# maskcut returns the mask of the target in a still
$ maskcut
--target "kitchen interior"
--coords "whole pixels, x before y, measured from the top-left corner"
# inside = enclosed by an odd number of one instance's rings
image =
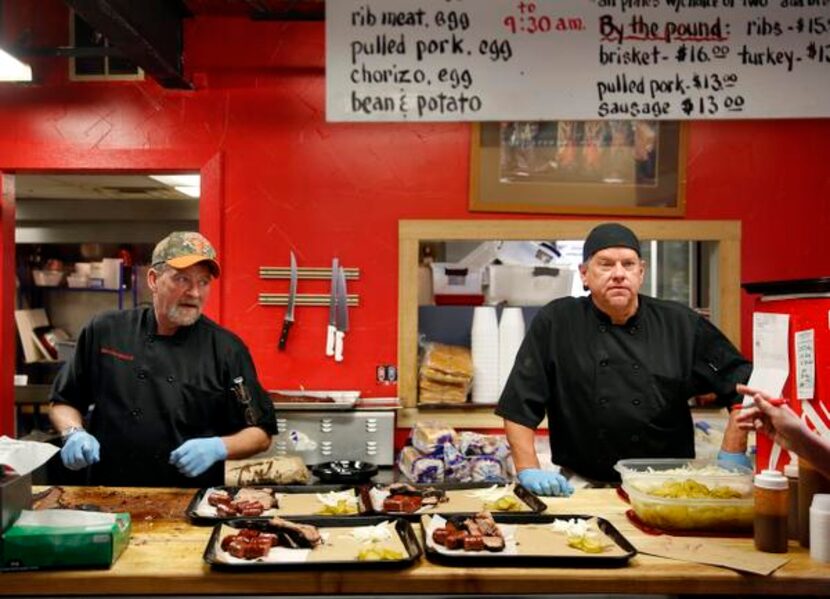
[[[199,174],[157,174],[155,180],[149,173],[124,175],[102,174],[39,173],[35,175],[21,175],[16,178],[16,225],[15,229],[16,293],[15,315],[18,326],[16,371],[17,436],[33,435],[40,439],[54,437],[44,417],[50,388],[58,369],[72,356],[75,341],[84,325],[96,314],[107,310],[126,309],[150,303],[151,297],[146,285],[146,273],[154,244],[170,230],[198,230]]]
[[[468,209],[470,123],[327,123],[324,114],[325,72],[323,2],[216,3],[187,0],[186,68],[196,91],[173,91],[154,80],[82,84],[65,82],[66,57],[34,57],[53,86],[0,90],[0,102],[12,105],[16,116],[0,115],[8,130],[28,132],[0,139],[0,172],[14,176],[14,239],[2,230],[2,256],[14,251],[15,297],[3,299],[4,311],[28,311],[30,334],[20,333],[24,314],[5,338],[4,355],[14,345],[15,386],[3,394],[0,433],[60,444],[45,416],[49,386],[86,321],[101,311],[144,305],[150,300],[144,281],[154,244],[172,230],[200,230],[217,245],[222,270],[206,314],[243,338],[277,409],[277,430],[270,449],[252,460],[287,459],[312,486],[356,481],[389,484],[407,468],[413,484],[433,485],[430,450],[443,433],[482,453],[469,460],[479,491],[514,477],[504,455],[503,422],[492,413],[509,357],[490,353],[490,378],[475,372],[474,347],[513,347],[542,305],[557,297],[585,295],[576,272],[585,235],[598,222],[617,219],[637,229],[649,268],[642,293],[686,304],[713,321],[747,356],[752,353],[754,313],[762,300],[742,286],[746,282],[827,277],[815,256],[825,254],[828,211],[821,209],[827,178],[823,161],[805,148],[821,146],[830,127],[826,119],[691,121],[685,216],[669,219],[587,214],[485,214]],[[678,560],[642,550],[656,537],[682,544],[685,535],[650,536],[630,521],[627,504],[610,489],[578,489],[573,499],[544,498],[544,519],[560,514],[600,514],[625,533],[606,563],[514,562],[515,570],[477,561],[433,562],[406,543],[398,571],[331,567],[317,583],[309,572],[252,570],[227,572],[207,561],[216,511],[199,523],[203,490],[169,490],[163,511],[137,490],[121,491],[117,501],[134,502],[131,542],[109,570],[71,571],[97,593],[262,594],[286,593],[336,596],[407,591],[422,594],[618,593],[623,594],[820,594],[830,572],[795,541],[790,541],[787,564],[771,564],[771,554],[751,553],[757,564],[736,563],[718,552],[725,547],[751,551],[752,536],[731,533],[718,538],[709,561],[690,555]],[[462,394],[425,388],[419,375],[432,344],[464,348],[470,368]],[[325,354],[334,258],[346,269],[349,325],[340,362]],[[694,410],[696,447],[699,457],[714,457],[728,415],[697,397]],[[35,475],[35,493],[58,485],[67,505],[106,504],[107,499],[41,471]],[[292,253],[299,266],[298,298],[295,321],[285,349],[277,349],[287,303]],[[57,45],[67,17],[64,2],[48,0],[48,18],[27,27]],[[55,593],[42,573],[3,574],[9,593]],[[202,180],[196,198],[151,176],[189,174]],[[0,9],[12,25],[32,17],[34,2],[2,3]],[[280,8],[294,18],[250,19],[249,10]],[[540,457],[550,460],[544,425],[535,439]],[[174,556],[168,550],[172,539],[194,555]],[[229,40],[224,54],[214,42],[221,35]],[[447,477],[446,488],[472,483]],[[746,503],[737,510],[746,525]]]

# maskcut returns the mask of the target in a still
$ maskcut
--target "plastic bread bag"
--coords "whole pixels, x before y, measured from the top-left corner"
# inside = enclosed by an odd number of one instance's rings
[[[462,385],[469,387],[473,376],[473,367],[470,347],[450,345],[432,342],[424,343],[419,376],[432,381]]]
[[[443,482],[445,477],[444,470],[444,462],[442,458],[428,455],[421,454],[418,450],[411,446],[406,446],[402,450],[399,456],[398,467],[401,473],[410,481],[416,483],[430,483]]]
[[[467,456],[476,455],[495,455],[503,459],[509,452],[509,448],[506,439],[503,435],[487,435],[469,431],[463,431],[460,435],[459,446],[463,454]]]
[[[431,421],[419,422],[413,425],[411,436],[411,445],[422,454],[429,455],[442,454],[445,443],[449,443],[457,447],[458,435],[454,429],[439,422]]]
[[[473,380],[473,360],[470,348],[458,345],[447,345],[440,343],[428,342],[423,347],[423,352],[418,376],[420,391],[437,395],[444,393],[450,394],[456,402],[460,401],[455,397],[460,397],[461,402],[465,401]]]
[[[467,462],[469,463],[471,480],[475,482],[488,482],[505,483],[508,479],[504,465],[500,459],[493,456],[485,455],[467,457]]]
[[[460,482],[467,482],[471,480],[470,465],[468,461],[459,450],[459,449],[450,443],[445,443],[443,449],[443,455],[445,474],[445,480]]]
[[[420,375],[418,382],[418,401],[420,404],[433,403],[449,403],[458,404],[467,402],[469,391],[469,383],[457,383],[440,382]]]

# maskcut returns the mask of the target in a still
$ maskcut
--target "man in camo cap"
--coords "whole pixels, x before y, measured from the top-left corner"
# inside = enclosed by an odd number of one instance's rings
[[[205,237],[196,232],[174,232],[156,245],[146,280],[152,295],[152,306],[99,314],[81,331],[73,358],[61,370],[52,389],[50,419],[65,441],[60,455],[65,466],[73,471],[89,467],[88,483],[105,485],[206,487],[224,484],[224,460],[244,458],[267,449],[276,428],[272,402],[258,381],[251,357],[243,341],[202,314],[213,280],[221,274],[216,251]]]
[[[198,263],[204,263],[209,269],[214,278],[218,278],[220,274],[220,268],[216,258],[216,251],[207,239],[198,232],[173,232],[157,244],[152,255],[152,263],[154,267],[161,264],[165,264],[174,268],[183,269]]]

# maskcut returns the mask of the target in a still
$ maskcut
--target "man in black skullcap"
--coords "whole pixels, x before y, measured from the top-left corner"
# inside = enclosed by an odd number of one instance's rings
[[[565,476],[541,469],[534,447],[534,430],[547,415],[553,463],[592,482],[611,483],[620,481],[613,465],[623,458],[694,458],[694,430],[688,399],[694,396],[714,392],[722,406],[741,402],[735,386],[748,380],[752,366],[717,328],[686,305],[638,294],[646,274],[638,238],[631,230],[619,223],[605,223],[594,228],[585,240],[580,276],[590,296],[560,298],[545,305],[534,319],[520,349],[495,413],[503,417],[520,483],[542,495],[568,495],[573,491]],[[749,465],[745,450],[745,436],[729,429],[718,459]]]

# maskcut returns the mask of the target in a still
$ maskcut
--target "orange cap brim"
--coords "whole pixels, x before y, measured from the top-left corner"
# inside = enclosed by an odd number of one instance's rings
[[[220,274],[220,268],[218,262],[212,259],[199,255],[189,255],[185,256],[180,256],[166,261],[166,264],[177,269],[183,269],[202,262],[207,263],[212,275],[216,278],[218,278]]]

